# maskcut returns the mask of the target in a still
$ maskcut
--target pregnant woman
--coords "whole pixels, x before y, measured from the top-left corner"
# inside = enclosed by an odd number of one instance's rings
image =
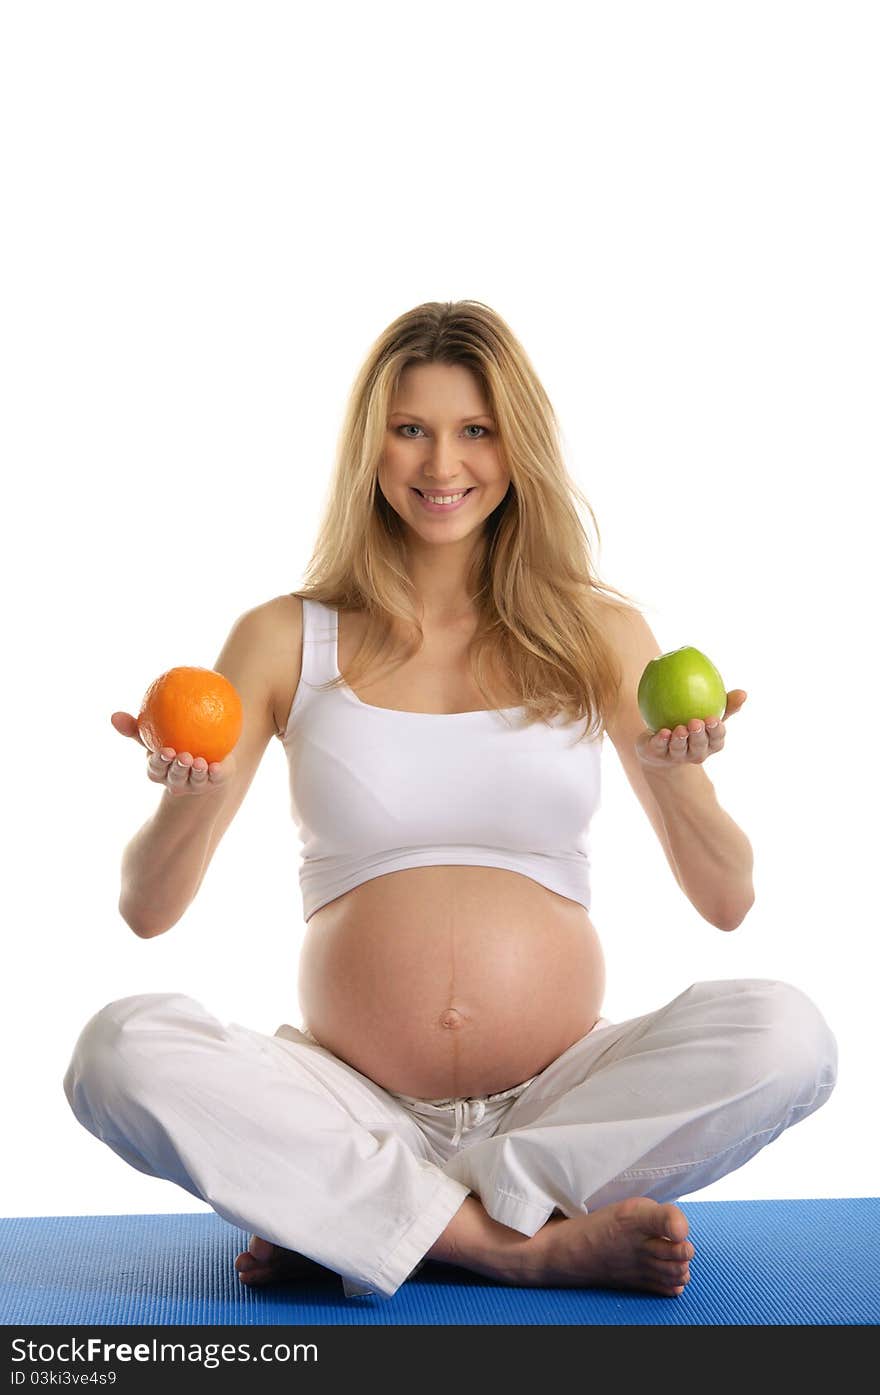
[[[683,893],[711,926],[733,931],[754,903],[750,841],[720,806],[702,764],[724,746],[725,722],[745,701],[742,689],[729,693],[723,719],[646,732],[635,697],[642,669],[661,649],[637,608],[596,578],[549,400],[525,352],[501,317],[479,301],[422,304],[390,325],[373,347],[351,393],[325,516],[304,589],[257,605],[237,619],[214,666],[234,683],[244,703],[244,729],[235,751],[219,765],[170,749],[147,757],[148,777],[162,786],[160,807],[124,850],[120,912],[135,934],[149,939],[174,927],[191,903],[274,735],[287,755],[306,925],[299,970],[300,1027],[283,1024],[273,1036],[219,1019],[188,995],[150,992],[111,1002],[80,1033],[63,1085],[77,1120],[136,1169],[175,1182],[253,1237],[235,1267],[249,1284],[332,1269],[348,1295],[390,1296],[428,1259],[462,1266],[504,1284],[631,1288],[676,1297],[689,1281],[688,1221],[674,1201],[732,1171],[827,1100],[836,1082],[836,1041],[816,1005],[794,985],[768,978],[695,982],[652,1012],[617,1024],[601,1016],[606,977],[600,940],[591,918],[589,824],[598,806],[602,742],[607,733]],[[135,717],[117,712],[115,729],[138,741]]]

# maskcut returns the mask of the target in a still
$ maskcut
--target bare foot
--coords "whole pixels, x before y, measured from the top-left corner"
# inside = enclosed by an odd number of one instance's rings
[[[285,1249],[255,1235],[250,1238],[248,1249],[237,1256],[234,1265],[242,1282],[256,1286],[277,1282],[310,1279],[330,1273],[325,1267],[297,1252]]]
[[[629,1198],[572,1218],[549,1219],[532,1239],[532,1248],[526,1256],[527,1269],[516,1282],[539,1286],[568,1286],[642,1290],[669,1296],[679,1296],[690,1279],[689,1262],[696,1250],[686,1238],[690,1226],[683,1212],[673,1203],[661,1204],[649,1198]]]

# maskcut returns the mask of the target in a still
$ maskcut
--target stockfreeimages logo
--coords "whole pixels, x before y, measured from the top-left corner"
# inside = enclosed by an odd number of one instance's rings
[[[211,1370],[224,1363],[286,1363],[292,1361],[318,1362],[317,1344],[262,1343],[254,1353],[249,1344],[220,1343],[166,1343],[153,1339],[147,1343],[107,1342],[100,1338],[70,1339],[55,1344],[15,1338],[11,1341],[12,1362],[35,1365],[117,1363],[169,1363],[196,1364]],[[26,1372],[21,1370],[12,1372],[12,1384],[22,1384],[27,1378]]]

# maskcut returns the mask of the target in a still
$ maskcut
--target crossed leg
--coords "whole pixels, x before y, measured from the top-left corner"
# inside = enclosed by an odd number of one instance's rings
[[[689,1262],[696,1250],[688,1238],[688,1220],[674,1203],[660,1204],[648,1198],[632,1198],[608,1204],[589,1214],[571,1218],[551,1217],[531,1238],[492,1219],[475,1196],[468,1196],[425,1258],[464,1267],[498,1281],[520,1286],[593,1287],[641,1290],[668,1296],[679,1296],[690,1279]],[[256,1286],[283,1281],[309,1280],[326,1271],[303,1256],[253,1235],[248,1250],[239,1255],[234,1264],[242,1281]]]
[[[347,1291],[391,1294],[424,1258],[455,1264],[512,1284],[621,1287],[676,1294],[684,1290],[693,1253],[687,1219],[673,1200],[735,1169],[790,1125],[824,1104],[835,1083],[837,1045],[816,1007],[796,988],[767,979],[697,983],[655,1013],[610,1026],[574,1045],[528,1085],[494,1134],[452,1153],[439,1168],[412,1119],[389,1094],[320,1048],[294,1045],[219,1021],[192,998],[149,993],[110,1004],[84,1028],[65,1078],[65,1092],[80,1122],[134,1167],[177,1184],[208,1201],[225,1220],[257,1231],[235,1264],[242,1282],[255,1284],[321,1272],[341,1274]],[[293,1242],[315,1258],[285,1248]]]

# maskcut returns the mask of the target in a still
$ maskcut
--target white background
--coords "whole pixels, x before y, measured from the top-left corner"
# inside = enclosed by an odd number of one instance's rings
[[[725,935],[701,919],[677,887],[655,836],[606,742],[603,805],[593,825],[593,915],[608,957],[607,1015],[616,1021],[658,1007],[698,979],[768,976],[798,984],[821,1008],[839,1041],[840,1081],[829,1103],[699,1198],[874,1195],[877,991],[877,607],[878,13],[871,3],[542,3],[202,4],[34,4],[6,9],[0,87],[3,145],[2,368],[5,846],[1,1039],[6,1145],[0,1156],[1,1209],[7,1216],[208,1210],[185,1191],[132,1170],[73,1119],[60,1085],[78,1030],[108,1000],[148,990],[190,992],[220,1016],[271,1033],[283,1021],[299,1023],[295,971],[303,927],[284,753],[274,740],[193,906],[168,935],[141,942],[117,915],[121,850],[158,802],[140,748],[111,728],[112,710],[135,711],[149,681],[174,664],[211,665],[241,611],[302,584],[350,386],[373,339],[394,317],[424,300],[472,297],[495,307],[522,341],[559,413],[570,469],[597,512],[600,575],[639,598],[663,651],[693,643],[750,697],[706,769],[724,806],[753,841],[757,902],[739,930]]]

